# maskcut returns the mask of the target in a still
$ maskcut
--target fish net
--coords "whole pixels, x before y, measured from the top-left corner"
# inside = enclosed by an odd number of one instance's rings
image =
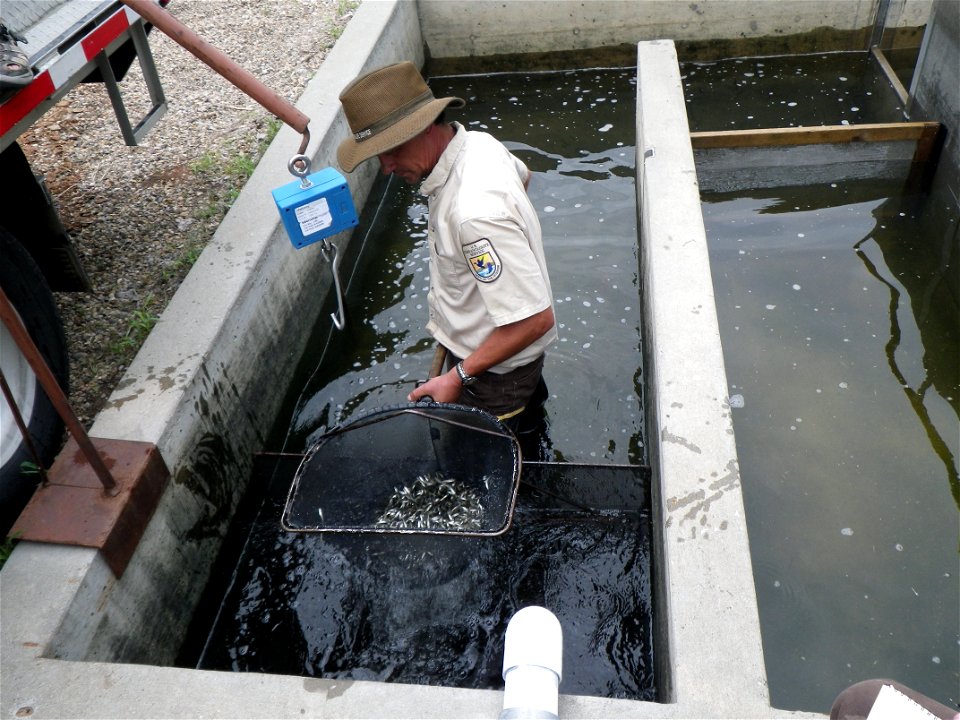
[[[477,535],[498,535],[508,531],[514,510],[520,476],[520,450],[514,435],[491,414],[471,407],[440,403],[422,403],[378,409],[324,435],[306,453],[295,475],[282,516],[283,528],[295,532],[398,533]]]

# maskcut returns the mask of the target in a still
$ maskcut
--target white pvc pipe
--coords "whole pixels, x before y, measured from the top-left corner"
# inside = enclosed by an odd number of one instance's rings
[[[544,607],[530,606],[520,610],[510,619],[506,632],[502,676],[505,683],[503,708],[499,720],[537,719],[542,720],[559,720],[558,709],[558,688],[562,675],[562,629],[555,615]]]

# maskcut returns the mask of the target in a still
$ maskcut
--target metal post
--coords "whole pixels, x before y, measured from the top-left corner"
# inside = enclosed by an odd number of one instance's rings
[[[86,432],[74,413],[67,398],[49,367],[24,326],[19,316],[3,290],[0,287],[0,319],[8,328],[15,342],[35,374],[38,380],[108,494],[112,494],[117,484]]]

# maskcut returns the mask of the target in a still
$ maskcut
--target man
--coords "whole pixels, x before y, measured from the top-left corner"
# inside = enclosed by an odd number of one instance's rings
[[[338,162],[347,173],[366,160],[378,156],[384,174],[395,174],[410,184],[422,183],[419,191],[428,198],[430,263],[429,320],[426,328],[449,353],[450,369],[412,391],[411,402],[428,395],[438,402],[461,402],[485,409],[504,420],[518,416],[535,398],[541,403],[546,394],[541,377],[545,348],[556,339],[552,295],[543,252],[539,220],[526,192],[531,172],[492,136],[444,121],[445,108],[465,106],[462,98],[435,98],[412,62],[400,62],[360,76],[339,95],[352,133],[338,148]]]

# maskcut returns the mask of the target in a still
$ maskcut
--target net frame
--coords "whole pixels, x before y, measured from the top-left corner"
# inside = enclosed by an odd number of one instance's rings
[[[283,530],[297,533],[347,533],[445,535],[488,537],[501,535],[509,530],[514,513],[520,480],[521,460],[519,444],[512,432],[492,414],[471,406],[431,401],[376,409],[323,434],[303,457],[289,490],[281,519]],[[480,528],[434,527],[377,527],[373,516],[342,518],[356,508],[386,504],[390,491],[397,492],[400,486],[389,478],[413,479],[433,472],[456,476],[457,481],[484,498]],[[415,453],[399,458],[388,453],[357,454],[354,447],[370,445],[378,436],[406,432],[410,437],[410,423],[420,423],[429,436],[414,431],[411,444],[431,449],[433,457]],[[336,482],[344,467],[353,467],[351,482]],[[323,507],[328,499],[338,511],[324,517]],[[342,444],[355,451],[347,457],[336,454]],[[483,457],[483,464],[474,464],[467,459],[476,456]],[[451,449],[451,437],[462,440]]]

